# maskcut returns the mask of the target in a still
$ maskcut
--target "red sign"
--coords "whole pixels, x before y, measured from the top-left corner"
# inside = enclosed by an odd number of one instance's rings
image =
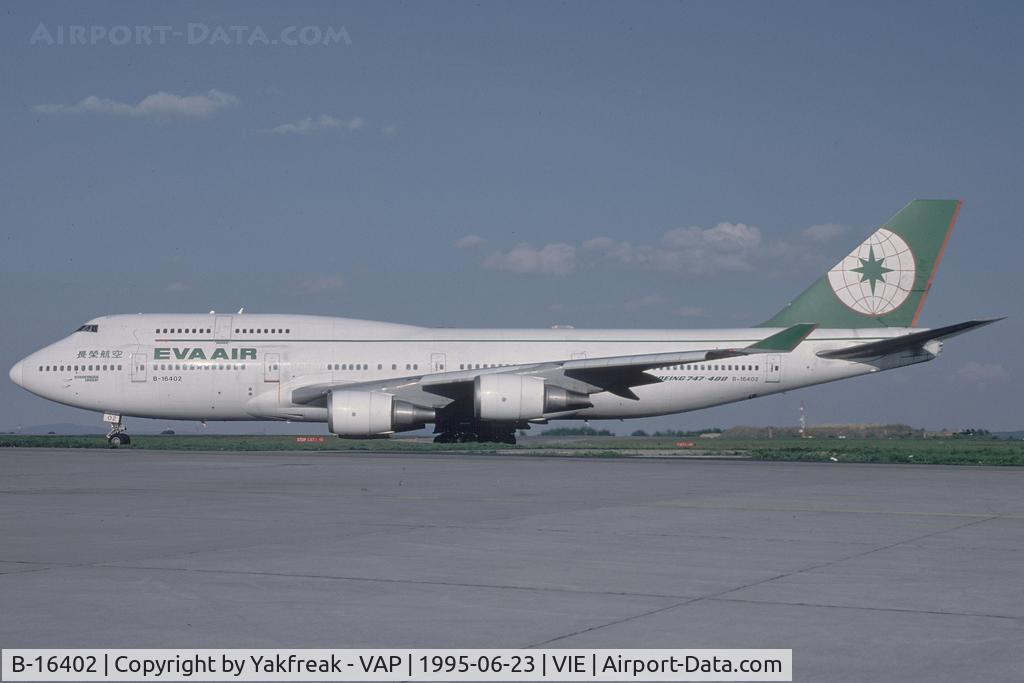
[[[300,436],[296,438],[296,443],[321,443],[325,442],[325,437],[321,436]]]
[[[696,442],[690,441],[678,441],[675,445],[680,448],[689,448],[694,446]]]

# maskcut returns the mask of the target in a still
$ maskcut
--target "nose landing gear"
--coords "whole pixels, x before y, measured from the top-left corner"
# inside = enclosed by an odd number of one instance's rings
[[[107,435],[107,441],[111,448],[118,448],[122,446],[127,446],[131,444],[131,440],[126,431],[126,426],[121,415],[108,414],[104,414],[104,421],[110,424],[111,428]]]

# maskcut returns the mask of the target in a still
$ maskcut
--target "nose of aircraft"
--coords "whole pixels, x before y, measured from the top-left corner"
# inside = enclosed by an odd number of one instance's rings
[[[23,383],[23,361],[20,361],[10,368],[9,374],[10,380],[21,387]]]

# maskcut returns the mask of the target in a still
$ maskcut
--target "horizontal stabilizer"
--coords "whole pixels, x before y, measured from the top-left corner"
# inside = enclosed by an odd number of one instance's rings
[[[744,350],[748,352],[764,353],[784,353],[792,351],[817,328],[817,323],[798,323],[751,345]]]
[[[911,349],[919,348],[930,341],[947,339],[1004,319],[1004,317],[985,319],[973,320],[942,327],[913,333],[897,337],[819,353],[822,358],[834,359],[853,360],[878,357]]]

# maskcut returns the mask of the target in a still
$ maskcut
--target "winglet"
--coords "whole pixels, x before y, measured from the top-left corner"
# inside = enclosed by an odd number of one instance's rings
[[[798,323],[745,348],[745,352],[789,352],[793,350],[817,328],[817,323]]]

